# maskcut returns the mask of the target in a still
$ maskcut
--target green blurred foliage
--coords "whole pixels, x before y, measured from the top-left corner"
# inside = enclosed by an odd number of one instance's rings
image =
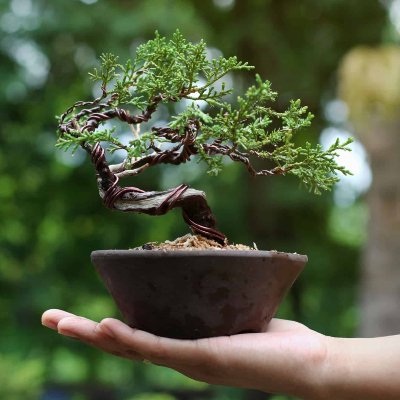
[[[170,370],[114,358],[71,340],[62,338],[40,325],[40,315],[46,308],[62,308],[97,319],[118,315],[114,306],[90,265],[89,256],[91,250],[105,248],[126,248],[154,240],[170,239],[187,232],[178,211],[160,218],[113,213],[101,206],[92,167],[78,152],[73,158],[55,151],[55,116],[76,100],[90,98],[93,91],[85,71],[96,64],[97,55],[110,51],[125,59],[137,45],[151,37],[156,29],[162,34],[169,34],[178,28],[191,40],[205,39],[210,47],[218,49],[226,56],[236,55],[254,65],[263,78],[271,80],[274,89],[281,93],[280,104],[283,109],[290,98],[301,98],[318,117],[303,139],[316,142],[321,128],[327,124],[322,118],[324,103],[334,96],[335,70],[342,55],[354,45],[379,43],[386,24],[385,10],[374,0],[326,0],[249,1],[142,0],[81,0],[1,0],[0,5],[0,274],[0,399],[144,400],[197,399],[266,399],[267,395],[251,391],[211,386],[192,381]],[[355,304],[358,263],[365,213],[362,203],[344,213],[335,209],[330,193],[317,198],[299,188],[295,180],[280,177],[252,180],[240,166],[230,164],[218,178],[208,177],[193,164],[179,167],[155,168],[135,180],[135,185],[153,189],[165,188],[185,182],[206,192],[223,231],[235,242],[256,243],[261,248],[309,254],[309,265],[280,309],[280,316],[299,320],[324,333],[335,335],[352,335],[358,321]],[[239,90],[246,82],[234,79]],[[275,400],[288,398],[276,395]]]

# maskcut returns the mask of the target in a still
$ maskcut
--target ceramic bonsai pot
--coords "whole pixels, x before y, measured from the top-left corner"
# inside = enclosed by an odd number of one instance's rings
[[[301,255],[267,251],[206,250],[176,251],[154,250],[101,250],[92,252],[91,260],[126,321],[130,326],[145,330],[162,336],[185,339],[191,339],[261,331],[274,315],[282,299],[306,264],[308,257]]]

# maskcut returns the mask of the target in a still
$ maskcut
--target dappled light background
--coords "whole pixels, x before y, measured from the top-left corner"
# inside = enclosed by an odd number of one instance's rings
[[[300,98],[316,116],[312,128],[302,134],[301,140],[328,146],[338,137],[354,136],[353,152],[340,155],[340,160],[355,174],[339,182],[332,192],[314,197],[290,177],[261,177],[253,180],[241,165],[227,164],[219,177],[208,177],[203,166],[194,162],[177,167],[155,167],[133,181],[135,186],[153,190],[170,188],[183,182],[205,191],[218,220],[218,226],[233,242],[256,243],[258,248],[302,253],[309,256],[308,266],[278,312],[281,317],[296,319],[325,334],[343,336],[359,334],[361,324],[365,332],[377,332],[360,323],[370,294],[376,289],[369,282],[384,250],[393,251],[399,235],[398,209],[398,179],[394,175],[384,186],[392,248],[381,249],[371,256],[365,251],[380,241],[382,230],[375,232],[371,242],[368,220],[382,216],[378,211],[371,213],[374,203],[366,200],[375,183],[397,164],[385,161],[400,142],[397,116],[400,103],[398,49],[400,26],[400,2],[396,0],[306,0],[302,1],[214,0],[108,0],[0,0],[0,323],[0,400],[66,400],[283,399],[287,397],[208,385],[188,379],[168,369],[121,360],[57,335],[40,325],[40,315],[46,308],[61,308],[98,320],[107,316],[119,316],[113,303],[95,274],[89,259],[91,250],[133,247],[147,242],[173,239],[188,232],[178,210],[159,218],[112,212],[103,207],[97,193],[93,169],[86,155],[78,151],[73,157],[54,148],[56,137],[56,116],[77,100],[89,100],[100,91],[88,79],[87,71],[97,65],[101,52],[113,52],[123,60],[133,55],[136,47],[153,36],[155,30],[166,36],[178,28],[192,42],[205,38],[210,56],[235,56],[254,65],[264,79],[269,79],[280,94],[276,107],[283,110],[290,98]],[[392,55],[374,55],[376,68],[365,75],[362,58],[346,64],[355,48],[369,49],[391,43]],[[254,77],[252,73],[228,76],[228,82],[239,94]],[[161,107],[154,117],[158,122],[169,120],[168,110]],[[381,58],[390,59],[391,70],[379,67]],[[390,325],[390,317],[375,322],[384,328]],[[365,83],[376,79],[375,92]],[[379,200],[382,190],[379,184],[374,198]],[[381,309],[366,312],[372,319]],[[390,88],[392,95],[388,101],[384,95]],[[360,97],[371,100],[364,103],[357,101]],[[395,267],[392,257],[386,264]],[[369,261],[368,273],[362,272]],[[388,89],[378,93],[383,84]]]

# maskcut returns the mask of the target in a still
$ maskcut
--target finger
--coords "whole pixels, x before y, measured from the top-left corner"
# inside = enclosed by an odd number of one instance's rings
[[[246,358],[251,354],[247,351],[253,346],[240,345],[240,341],[233,342],[231,337],[220,337],[192,340],[180,340],[156,336],[147,332],[131,328],[118,320],[107,318],[99,323],[102,330],[106,331],[120,343],[138,353],[145,359],[155,364],[166,366],[172,368],[185,375],[194,379],[212,384],[228,384],[232,386],[241,386],[240,377],[240,370],[241,360],[244,351]],[[242,353],[242,356],[235,353]]]
[[[199,365],[215,361],[215,354],[214,350],[217,345],[218,338],[213,339],[215,346],[210,345],[211,341],[207,339],[191,340],[183,340],[160,337],[147,332],[131,328],[122,322],[118,320],[110,318],[106,318],[99,323],[100,329],[112,337],[124,346],[142,355],[145,359],[157,364],[172,366],[181,365]]]
[[[68,317],[74,316],[74,314],[62,310],[56,309],[49,309],[43,313],[41,320],[42,325],[43,325],[51,329],[57,330],[57,326],[61,319]]]
[[[139,360],[143,360],[143,357],[130,349],[123,346],[105,332],[100,329],[99,324],[91,320],[77,316],[67,316],[58,323],[58,331],[59,333],[79,340],[85,343],[96,347],[111,354],[130,359]]]
[[[89,341],[93,339],[95,335],[95,331],[97,324],[96,322],[78,316],[73,315],[62,318],[59,322],[57,328],[59,333],[65,335]]]

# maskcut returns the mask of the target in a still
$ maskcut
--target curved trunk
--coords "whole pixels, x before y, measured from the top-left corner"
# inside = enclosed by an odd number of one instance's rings
[[[86,145],[85,148],[90,153],[97,172],[99,193],[105,205],[109,208],[127,212],[145,213],[151,215],[163,215],[173,208],[178,207],[182,209],[183,218],[195,234],[199,234],[216,241],[221,244],[227,244],[226,236],[215,228],[216,222],[210,208],[207,203],[205,193],[191,188],[183,184],[175,188],[165,191],[153,191],[147,192],[135,187],[125,187],[123,188],[118,185],[119,179],[110,169],[105,157],[105,152],[98,143],[93,147]]]

